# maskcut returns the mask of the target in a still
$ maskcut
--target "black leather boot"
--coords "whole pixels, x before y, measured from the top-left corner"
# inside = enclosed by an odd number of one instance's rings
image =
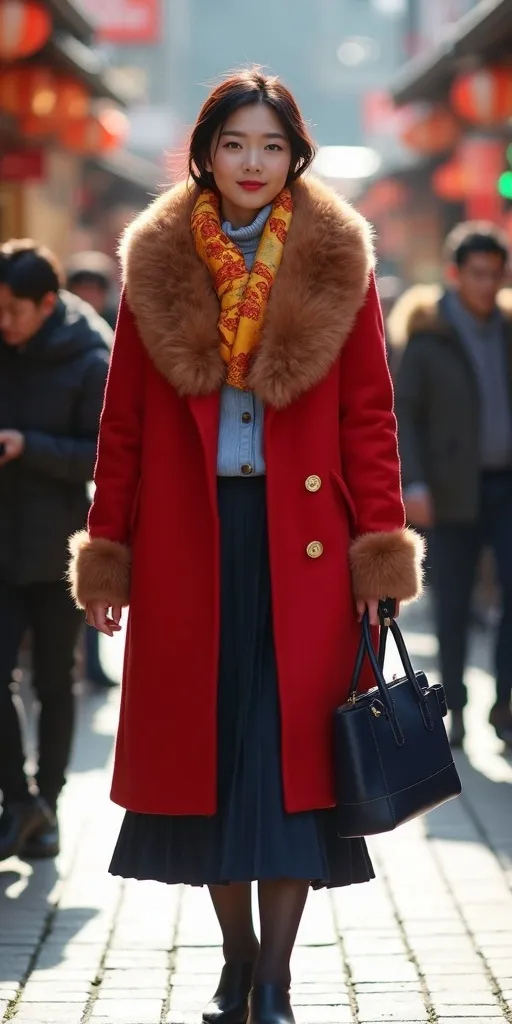
[[[251,992],[249,1002],[250,1008],[248,1024],[295,1024],[295,1019],[291,1005],[289,991],[274,984],[267,983],[255,985]]]
[[[490,724],[494,728],[499,739],[503,741],[506,745],[512,748],[512,712],[510,706],[506,705],[496,705],[491,709],[489,720]]]
[[[21,853],[27,841],[37,834],[52,826],[53,822],[52,812],[43,800],[34,796],[23,801],[6,804],[0,823],[0,861]]]
[[[58,821],[56,815],[51,812],[52,820],[46,822],[44,826],[31,835],[23,845],[19,855],[22,858],[30,860],[33,859],[43,859],[56,857],[60,851],[60,838]]]
[[[203,1011],[203,1023],[208,1024],[245,1024],[249,1011],[249,994],[251,989],[254,966],[253,962],[233,962],[224,965],[217,990],[212,1000]]]

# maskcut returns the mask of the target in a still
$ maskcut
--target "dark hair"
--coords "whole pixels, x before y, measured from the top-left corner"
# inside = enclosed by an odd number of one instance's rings
[[[509,251],[506,236],[491,223],[475,221],[461,224],[454,228],[447,238],[445,245],[445,254],[447,261],[454,263],[458,268],[462,267],[473,253],[486,253],[500,256],[504,264],[508,263]]]
[[[94,285],[106,292],[109,290],[110,284],[109,278],[101,273],[87,270],[73,272],[67,276],[67,287],[71,289],[76,286],[85,285]]]
[[[116,277],[116,262],[106,254],[100,251],[92,250],[76,253],[69,259],[66,268],[67,285],[71,289],[74,285],[89,284],[94,284],[107,292]]]
[[[291,167],[287,182],[292,182],[302,175],[314,160],[315,146],[305,121],[291,92],[276,77],[264,75],[259,68],[254,68],[233,74],[218,85],[204,103],[192,132],[189,149],[188,167],[190,175],[197,185],[203,188],[212,188],[214,184],[213,175],[206,168],[215,136],[234,112],[245,106],[264,103],[273,109],[281,122],[291,146]]]
[[[0,283],[8,286],[16,298],[28,299],[37,304],[49,293],[58,293],[63,279],[61,268],[56,256],[47,248],[30,239],[14,239],[0,246]]]

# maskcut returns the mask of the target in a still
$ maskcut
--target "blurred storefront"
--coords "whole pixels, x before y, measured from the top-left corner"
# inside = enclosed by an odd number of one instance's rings
[[[73,250],[91,249],[100,250],[115,258],[120,236],[124,228],[158,191],[159,184],[158,171],[152,163],[123,149],[84,161],[79,196],[79,217],[73,240]]]
[[[84,199],[92,191],[87,179],[94,169],[102,176],[103,192],[126,198],[128,205],[140,208],[155,185],[157,172],[147,166],[135,168],[122,147],[129,127],[123,110],[124,98],[109,84],[103,63],[94,45],[94,27],[74,3],[63,0],[0,0],[0,239],[13,236],[30,236],[43,240],[64,258],[81,244],[80,229]],[[106,209],[97,201],[97,227],[101,228]],[[98,229],[95,240],[99,248],[109,248],[109,240],[103,240]],[[88,219],[91,226],[92,205]]]
[[[176,116],[175,110],[182,72],[176,53],[180,37],[187,28],[187,0],[127,0],[76,0],[79,7],[95,26],[99,49],[108,67],[108,80],[111,85],[122,89],[129,99],[130,107],[128,114],[130,129],[128,147],[131,153],[160,167],[160,181],[165,180],[164,152],[173,148],[175,141]]]
[[[391,260],[404,281],[429,280],[439,277],[443,239],[452,226],[461,219],[486,219],[509,229],[512,238],[512,220],[509,208],[512,197],[511,135],[512,127],[512,0],[442,0],[409,0],[407,47],[412,56],[393,81],[387,99],[392,134],[411,156],[409,162],[391,161],[389,175],[371,184],[360,205],[374,219],[381,241],[381,258]],[[382,197],[394,189],[394,200],[382,202]]]

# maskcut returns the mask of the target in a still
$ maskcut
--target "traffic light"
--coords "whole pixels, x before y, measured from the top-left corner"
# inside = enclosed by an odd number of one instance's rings
[[[512,200],[512,170],[508,170],[503,173],[498,180],[498,190],[500,195],[505,199]]]

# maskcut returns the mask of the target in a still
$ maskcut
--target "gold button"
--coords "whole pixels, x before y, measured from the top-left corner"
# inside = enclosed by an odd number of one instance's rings
[[[251,423],[252,421],[252,415],[248,412],[247,411],[242,413],[241,419],[244,424]]]
[[[253,468],[251,464],[245,464],[241,466],[241,471],[243,475],[251,475],[253,472]]]
[[[317,475],[311,475],[306,478],[305,485],[306,489],[310,492],[317,492],[321,488],[322,484],[321,478]]]
[[[317,541],[312,541],[307,545],[306,552],[309,557],[313,559],[319,558],[323,553],[324,548],[321,542]]]

